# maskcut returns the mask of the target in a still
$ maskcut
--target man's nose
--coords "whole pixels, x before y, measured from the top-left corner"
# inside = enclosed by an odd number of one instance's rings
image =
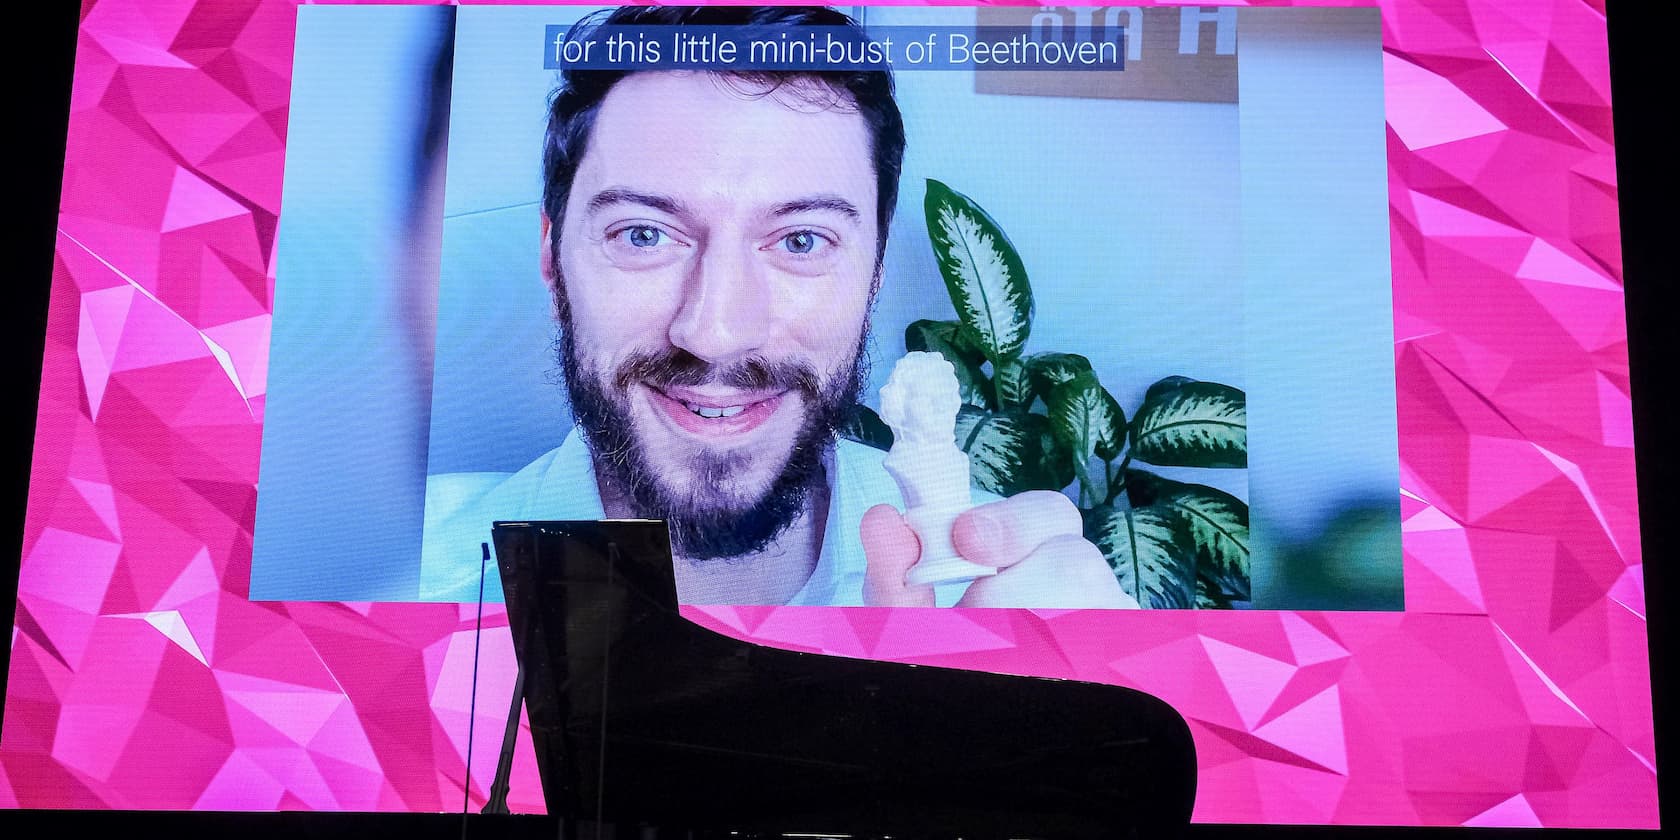
[[[772,303],[770,289],[762,267],[758,265],[751,248],[744,246],[706,247],[686,280],[681,305],[668,334],[672,345],[712,364],[727,364],[751,355],[761,348],[768,330]]]

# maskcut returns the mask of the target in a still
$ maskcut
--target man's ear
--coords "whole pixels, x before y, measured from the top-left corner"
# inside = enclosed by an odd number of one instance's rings
[[[551,222],[546,215],[541,215],[540,220],[540,262],[541,274],[547,286],[552,289],[555,283],[554,270],[554,256],[551,235]]]

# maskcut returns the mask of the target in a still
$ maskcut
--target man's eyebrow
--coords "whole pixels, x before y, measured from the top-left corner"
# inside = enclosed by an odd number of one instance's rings
[[[689,215],[686,206],[676,199],[664,195],[645,193],[623,188],[608,188],[597,193],[590,198],[586,206],[586,211],[592,213],[611,205],[623,203],[643,206],[675,216]]]
[[[845,198],[831,194],[820,194],[801,198],[775,205],[770,215],[778,217],[813,211],[831,211],[840,213],[855,221],[861,219],[861,214],[857,207]]]

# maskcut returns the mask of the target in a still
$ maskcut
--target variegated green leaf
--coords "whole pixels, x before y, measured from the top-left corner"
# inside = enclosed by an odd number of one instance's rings
[[[857,404],[847,420],[837,431],[840,436],[884,451],[891,448],[894,438],[891,428],[885,424],[873,410],[863,404]]]
[[[1246,467],[1246,400],[1242,391],[1223,384],[1197,381],[1181,377],[1170,377],[1156,383],[1147,391],[1143,404],[1132,420],[1133,456],[1139,460],[1162,466],[1213,467]]]
[[[985,357],[961,334],[958,322],[919,320],[910,324],[905,330],[905,344],[908,351],[936,352],[952,363],[964,403],[981,408],[990,408],[994,405],[993,386],[981,368]]]
[[[1052,388],[1046,400],[1048,415],[1059,442],[1069,450],[1076,463],[1082,465],[1094,455],[1106,461],[1114,458],[1123,446],[1126,432],[1126,419],[1120,405],[1100,384],[1094,374],[1086,371]]]
[[[1148,471],[1135,468],[1127,468],[1124,473],[1123,478],[1126,495],[1132,507],[1141,507],[1152,505],[1170,493],[1172,482]]]
[[[1057,440],[1053,429],[1044,415],[1031,414],[1046,421],[1037,425],[1040,435],[1040,446],[1042,453],[1040,482],[1044,489],[1060,490],[1068,486],[1075,478],[1070,457],[1065,448]]]
[[[995,363],[993,381],[1000,407],[1027,410],[1034,398],[1024,363],[1017,358],[1007,358]]]
[[[1217,584],[1210,581],[1204,576],[1198,575],[1196,579],[1196,609],[1233,609],[1232,605],[1219,589]]]
[[[912,322],[906,327],[905,336],[906,350],[911,351],[938,352],[950,359],[971,362],[977,366],[985,360],[983,352],[960,331],[961,324],[956,321],[938,321],[923,319]]]
[[[1085,513],[1085,535],[1104,555],[1124,590],[1135,597],[1142,607],[1187,609],[1196,606],[1196,593],[1194,559],[1184,534],[1171,512],[1152,507],[1118,509],[1110,505],[1102,505]]]
[[[1169,506],[1180,514],[1190,529],[1191,540],[1195,548],[1198,574],[1213,582],[1226,599],[1242,601],[1251,601],[1248,505],[1235,497],[1214,488],[1193,484],[1178,484],[1161,504]]]
[[[1134,507],[1146,506],[1167,511],[1180,520],[1195,556],[1197,576],[1209,579],[1226,601],[1250,601],[1251,597],[1248,507],[1242,500],[1212,487],[1169,480],[1147,471],[1128,469],[1125,474],[1127,498]]]
[[[1003,360],[1018,358],[1029,334],[1033,310],[1032,294],[1024,264],[998,223],[968,197],[933,179],[928,179],[924,207],[928,229],[939,269],[963,326],[994,366]]]
[[[1088,358],[1081,355],[1051,352],[1034,354],[1026,359],[1026,366],[1030,385],[1036,395],[1047,400],[1052,388],[1072,379],[1080,373],[1093,371]]]
[[[1058,463],[1065,459],[1056,449],[1049,422],[1045,416],[1017,411],[989,412],[965,406],[959,411],[955,428],[956,444],[969,456],[972,482],[976,485],[996,494],[1006,496],[1033,489],[1059,489],[1069,483],[1072,475],[1064,469],[1058,469]]]

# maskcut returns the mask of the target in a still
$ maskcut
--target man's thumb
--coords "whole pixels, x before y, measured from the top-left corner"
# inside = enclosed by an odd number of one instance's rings
[[[921,547],[918,538],[899,512],[889,504],[879,504],[869,509],[862,518],[860,535],[866,561],[864,588],[865,604],[873,606],[934,606],[932,587],[923,586],[911,587],[905,584],[906,573],[920,558]]]

